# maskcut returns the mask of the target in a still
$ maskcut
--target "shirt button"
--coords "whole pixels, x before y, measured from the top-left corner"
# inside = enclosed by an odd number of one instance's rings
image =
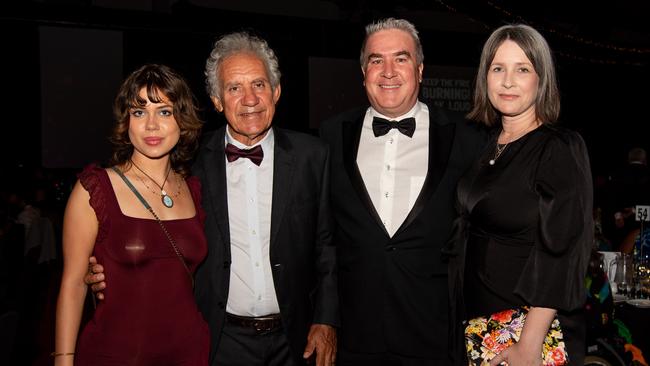
[[[255,262],[255,266],[258,267],[259,267],[259,262]]]
[[[262,300],[262,296],[260,295],[259,294],[257,299],[261,301]]]
[[[385,198],[388,198],[389,196],[389,192],[385,192],[384,194]]]
[[[394,141],[392,137],[388,140],[389,144],[393,144]]]
[[[251,197],[249,200],[250,203],[253,203],[254,201],[253,197],[252,199]]]
[[[256,231],[255,230],[251,230],[251,234],[254,235],[256,235]]]
[[[390,171],[391,168],[390,165],[386,165],[386,170],[389,171]]]

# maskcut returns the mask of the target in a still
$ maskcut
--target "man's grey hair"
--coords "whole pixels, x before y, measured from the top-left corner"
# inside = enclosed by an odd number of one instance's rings
[[[268,45],[266,41],[258,37],[245,32],[235,32],[223,36],[216,41],[208,59],[207,59],[204,73],[206,77],[206,88],[209,95],[221,99],[223,94],[222,85],[219,79],[219,73],[223,60],[233,55],[243,53],[251,54],[257,57],[264,63],[272,90],[274,90],[280,83],[281,72],[280,73],[278,60],[274,52]]]
[[[389,30],[394,29],[401,30],[409,34],[412,38],[415,44],[415,59],[417,65],[421,65],[424,59],[423,50],[418,34],[418,32],[412,23],[404,19],[386,18],[367,25],[365,29],[366,34],[361,47],[360,60],[361,67],[365,70],[368,60],[368,58],[365,50],[367,41],[370,36],[375,33],[382,30]]]

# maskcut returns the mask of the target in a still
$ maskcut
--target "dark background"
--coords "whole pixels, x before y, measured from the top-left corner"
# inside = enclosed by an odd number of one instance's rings
[[[491,30],[504,23],[525,22],[538,28],[549,41],[557,60],[563,105],[561,122],[582,133],[589,147],[594,173],[605,175],[624,162],[628,147],[649,145],[646,135],[650,50],[650,40],[647,22],[650,6],[647,2],[625,0],[600,4],[595,2],[442,1],[413,0],[396,2],[355,0],[266,1],[154,0],[142,1],[94,0],[44,0],[40,1],[4,1],[0,7],[0,39],[2,43],[3,97],[4,107],[0,164],[5,167],[36,166],[77,169],[92,161],[105,160],[109,150],[105,137],[110,128],[112,100],[121,78],[145,62],[165,63],[179,70],[189,81],[202,107],[207,130],[224,123],[222,117],[213,111],[204,89],[203,65],[214,40],[220,34],[240,30],[251,30],[267,39],[279,56],[283,90],[275,122],[284,127],[314,132],[309,123],[311,93],[318,93],[319,85],[310,85],[309,57],[320,57],[357,60],[365,23],[387,16],[402,17],[413,21],[420,31],[427,65],[476,68],[482,45]],[[360,75],[357,81],[345,76],[338,80],[342,89],[361,95]],[[88,147],[95,149],[91,156],[75,151],[87,151]]]
[[[187,78],[199,101],[206,130],[212,130],[224,123],[223,117],[214,111],[204,89],[203,65],[217,36],[231,31],[250,30],[265,38],[278,55],[282,74],[282,93],[274,124],[315,134],[318,122],[364,99],[360,71],[357,65],[365,24],[390,15],[411,20],[419,30],[425,53],[425,82],[455,75],[470,78],[478,62],[482,45],[492,30],[503,24],[525,22],[537,28],[549,41],[557,62],[562,100],[561,124],[579,131],[587,141],[598,194],[610,175],[625,163],[628,148],[638,146],[650,148],[647,130],[649,97],[650,64],[650,1],[619,0],[612,2],[574,1],[513,1],[405,0],[400,2],[360,0],[221,1],[209,0],[0,0],[1,125],[0,130],[0,216],[4,217],[0,231],[11,225],[4,197],[10,193],[45,188],[48,200],[41,212],[53,222],[59,254],[63,208],[77,172],[89,162],[106,162],[110,149],[106,138],[112,123],[111,104],[122,78],[142,64],[150,62],[169,64]],[[4,245],[3,251],[11,250],[14,258],[0,263],[1,296],[13,294],[0,299],[0,313],[7,309],[19,313],[12,334],[2,333],[0,365],[48,365],[53,347],[55,305],[61,271],[61,257],[45,263],[35,261],[21,246]],[[4,243],[15,243],[6,235],[0,235]]]

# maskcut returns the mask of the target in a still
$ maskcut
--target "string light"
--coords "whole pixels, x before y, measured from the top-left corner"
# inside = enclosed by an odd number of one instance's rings
[[[650,49],[646,48],[630,47],[624,47],[592,40],[584,37],[566,33],[552,27],[546,27],[531,21],[500,6],[495,4],[491,1],[485,1],[488,5],[497,10],[507,17],[515,20],[520,23],[528,24],[538,29],[583,45],[619,52],[624,52],[630,54],[643,55],[650,54]],[[633,66],[645,66],[646,62],[621,60],[622,59],[606,59],[580,56],[569,52],[554,50],[554,52],[564,58],[576,61],[587,62],[596,64],[615,65],[623,64]],[[492,30],[492,27],[483,21],[474,18],[463,12],[460,12],[455,8],[442,0],[435,0],[441,5],[449,10],[450,12],[463,14],[473,21],[481,25],[487,30]]]
[[[469,15],[465,13],[461,13],[471,20],[479,24],[485,28],[487,30],[491,30],[491,27],[485,23],[479,20],[475,19]],[[441,0],[436,0],[438,3],[446,8],[451,12],[455,13],[459,13],[459,11],[455,8],[449,5],[443,1]]]
[[[562,51],[554,50],[554,52],[562,57],[573,60],[578,61],[588,62],[597,64],[614,65],[621,65],[621,64],[633,66],[646,66],[641,62],[628,61],[605,59],[598,59],[585,57],[563,52]]]
[[[584,37],[562,32],[552,27],[545,27],[522,17],[522,16],[515,14],[496,4],[491,1],[486,1],[487,4],[506,15],[526,24],[530,24],[530,25],[561,37],[577,42],[591,46],[622,52],[636,53],[641,54],[646,54],[650,53],[650,49],[648,48],[626,47],[614,45],[588,39]]]

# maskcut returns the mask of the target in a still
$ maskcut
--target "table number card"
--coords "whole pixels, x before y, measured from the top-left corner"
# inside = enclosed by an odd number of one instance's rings
[[[650,210],[650,206],[645,206],[639,205],[637,206],[636,207],[636,221],[650,221],[650,217],[649,214]]]

